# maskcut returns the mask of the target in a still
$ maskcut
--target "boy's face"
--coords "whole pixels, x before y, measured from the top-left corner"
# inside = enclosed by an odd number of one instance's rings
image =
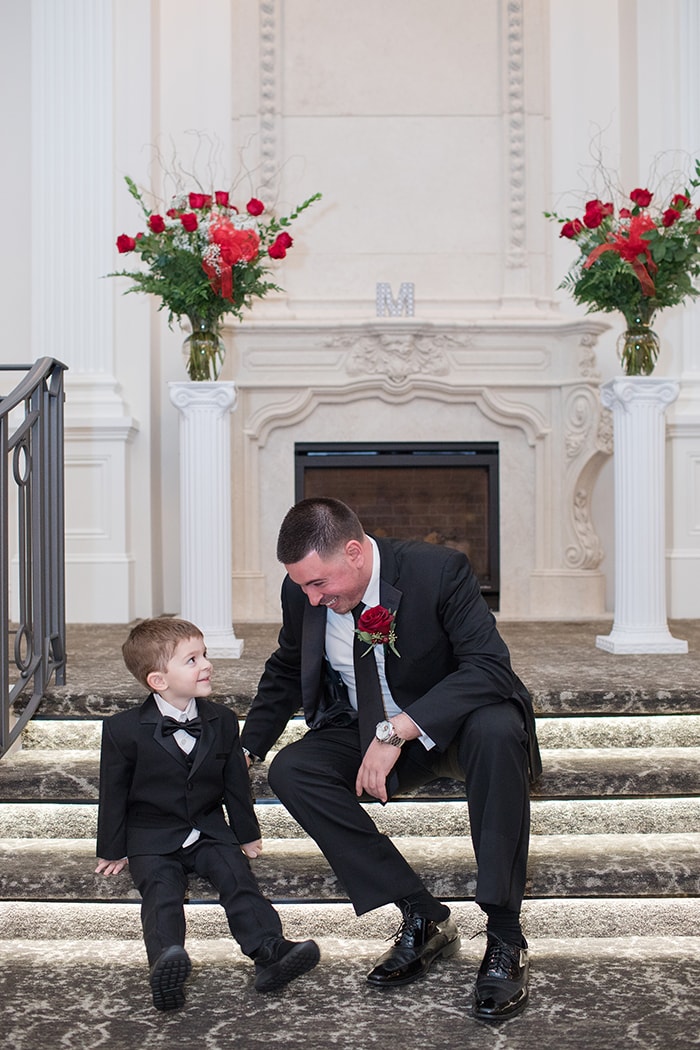
[[[205,697],[211,694],[211,676],[212,664],[207,658],[203,639],[198,636],[179,642],[165,670],[152,672],[148,677],[149,686],[167,701],[183,710],[192,697]]]

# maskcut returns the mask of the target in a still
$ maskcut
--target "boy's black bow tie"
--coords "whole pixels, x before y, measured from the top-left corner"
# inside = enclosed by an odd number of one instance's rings
[[[199,737],[201,733],[201,718],[197,717],[183,722],[168,716],[164,716],[162,720],[162,732],[164,736],[169,736],[180,730],[184,730],[194,737]]]

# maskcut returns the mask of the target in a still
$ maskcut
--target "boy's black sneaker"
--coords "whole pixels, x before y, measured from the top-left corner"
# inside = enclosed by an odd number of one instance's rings
[[[150,975],[150,984],[152,991],[154,1008],[164,1011],[180,1008],[185,1004],[184,984],[191,971],[191,963],[188,955],[184,948],[178,945],[174,945],[164,949],[152,967]]]
[[[254,986],[258,992],[268,992],[278,990],[291,981],[314,968],[320,960],[320,951],[315,941],[311,940],[300,942],[289,941],[281,937],[272,937],[266,939],[253,957],[256,971]]]

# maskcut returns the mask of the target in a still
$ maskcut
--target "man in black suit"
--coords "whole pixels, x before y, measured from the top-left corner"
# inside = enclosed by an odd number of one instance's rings
[[[366,979],[379,989],[405,984],[424,976],[433,961],[457,952],[460,938],[448,908],[431,894],[388,837],[380,833],[359,800],[371,796],[381,801],[445,775],[465,780],[473,844],[478,866],[476,900],[487,915],[487,946],[474,989],[473,1016],[497,1022],[521,1012],[527,1002],[528,957],[519,919],[525,883],[529,836],[529,781],[541,772],[530,694],[512,671],[509,655],[466,557],[455,550],[422,543],[368,537],[354,512],[338,499],[316,498],[302,501],[290,509],[280,528],[276,555],[288,571],[281,590],[283,619],[278,648],[267,662],[241,738],[249,762],[263,758],[300,706],[310,728],[303,738],[282,749],[270,765],[269,780],[274,792],[321,848],[359,915],[394,901],[404,916],[394,944],[379,960]]]
[[[209,879],[219,893],[230,929],[244,953],[255,961],[255,989],[262,992],[274,991],[315,966],[320,956],[315,941],[293,942],[284,939],[278,913],[260,891],[247,858],[260,856],[262,848],[235,711],[209,700],[212,669],[199,628],[186,621],[165,617],[142,621],[133,628],[123,646],[124,662],[140,683],[153,692],[140,707],[111,716],[103,721],[97,842],[97,874],[118,875],[128,863],[134,883],[142,897],[141,920],[150,970],[150,984],[155,1008],[165,1011],[184,1005],[184,985],[191,969],[185,943],[184,901],[191,872]]]

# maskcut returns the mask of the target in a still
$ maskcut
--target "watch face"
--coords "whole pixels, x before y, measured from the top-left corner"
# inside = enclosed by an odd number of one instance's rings
[[[379,722],[376,728],[376,737],[381,741],[389,739],[394,733],[392,724],[388,721]]]

